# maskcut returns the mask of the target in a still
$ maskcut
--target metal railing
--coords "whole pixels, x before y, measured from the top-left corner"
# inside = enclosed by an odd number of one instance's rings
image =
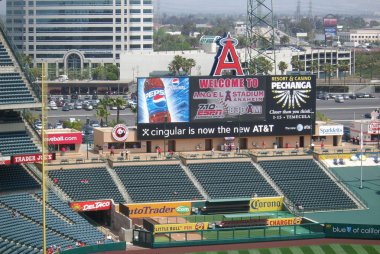
[[[0,26],[3,36],[6,41],[16,60],[31,87],[39,101],[41,101],[41,87],[35,82],[36,80],[34,76],[32,74],[29,68],[28,64],[24,63],[24,62],[21,58],[21,54],[20,50],[16,47],[14,42],[9,34],[9,33],[5,25],[0,18]]]

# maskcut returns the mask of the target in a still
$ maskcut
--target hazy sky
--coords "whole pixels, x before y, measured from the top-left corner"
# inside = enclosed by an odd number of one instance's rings
[[[160,3],[160,12],[162,13],[166,12],[173,13],[195,13],[199,12],[206,13],[227,13],[231,11],[235,13],[245,13],[247,0],[153,0],[155,4]],[[370,14],[377,12],[380,16],[380,0],[312,0],[313,12],[315,14],[354,14],[358,15],[363,13]],[[274,13],[294,15],[298,0],[273,0],[273,5]],[[300,0],[301,4],[301,13],[306,15],[308,13],[309,5],[309,0]],[[0,14],[4,15],[5,5],[5,0],[0,0]]]
[[[241,13],[245,12],[247,4],[247,0],[159,0],[160,4],[160,12],[171,12],[185,13],[190,12],[194,13],[201,12],[208,12],[225,13],[231,11],[237,13]],[[377,12],[380,16],[380,0],[312,0],[313,14],[349,14],[370,13]],[[287,13],[290,15],[294,14],[297,4],[297,0],[273,0],[273,7],[275,14],[280,13],[282,14]],[[301,13],[306,15],[308,13],[309,5],[309,0],[301,0]]]

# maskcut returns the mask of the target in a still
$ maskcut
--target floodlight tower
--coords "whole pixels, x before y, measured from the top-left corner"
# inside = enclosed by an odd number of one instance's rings
[[[246,30],[247,42],[245,58],[246,66],[251,73],[249,74],[261,74],[265,72],[265,68],[262,59],[266,59],[271,63],[274,70],[276,70],[276,63],[274,41],[275,36],[274,29],[273,7],[272,0],[247,0],[247,21]]]

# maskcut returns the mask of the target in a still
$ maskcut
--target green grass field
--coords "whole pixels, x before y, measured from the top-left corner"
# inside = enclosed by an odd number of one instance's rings
[[[339,244],[330,244],[328,245],[304,246],[299,247],[279,248],[262,249],[246,250],[217,251],[190,253],[193,254],[380,254],[380,245],[373,245]]]

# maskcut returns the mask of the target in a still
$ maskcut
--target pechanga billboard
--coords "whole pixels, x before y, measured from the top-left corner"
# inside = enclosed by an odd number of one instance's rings
[[[238,136],[300,135],[309,135],[314,125],[313,117],[316,102],[315,98],[316,80],[314,75],[298,75],[290,76],[284,75],[282,76],[239,76],[171,78],[142,78],[138,80],[138,139],[143,140],[150,140],[168,138],[200,138]]]

